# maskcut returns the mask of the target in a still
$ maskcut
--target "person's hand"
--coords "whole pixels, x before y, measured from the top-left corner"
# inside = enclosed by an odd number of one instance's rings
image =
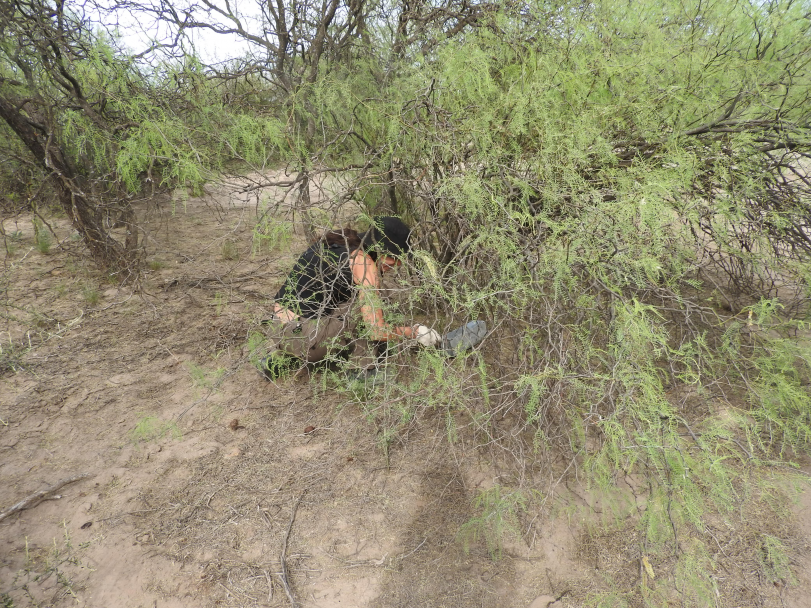
[[[416,325],[414,334],[416,340],[420,345],[428,347],[440,345],[441,341],[441,337],[438,332],[424,325]]]

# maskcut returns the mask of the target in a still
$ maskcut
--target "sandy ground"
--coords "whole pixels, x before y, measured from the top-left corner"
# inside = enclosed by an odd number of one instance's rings
[[[214,192],[215,196],[146,204],[139,212],[146,232],[149,267],[139,290],[109,282],[87,262],[65,219],[50,220],[62,244],[44,255],[35,248],[30,221],[6,219],[3,229],[14,236],[5,259],[5,310],[0,340],[8,365],[0,378],[0,512],[33,493],[82,473],[88,477],[62,487],[49,499],[0,521],[0,593],[5,607],[58,606],[176,608],[212,606],[405,607],[529,606],[536,608],[588,605],[588,592],[609,576],[633,589],[640,576],[638,548],[627,529],[590,535],[575,506],[595,508],[595,503],[576,480],[562,477],[566,462],[526,470],[559,481],[560,496],[551,495],[523,515],[519,532],[506,538],[501,559],[493,560],[484,541],[463,542],[459,529],[474,516],[473,497],[508,476],[497,446],[482,446],[462,422],[457,440],[449,442],[444,418],[427,412],[384,451],[374,413],[344,401],[307,373],[274,385],[248,365],[246,343],[268,312],[266,306],[305,237],[297,234],[285,249],[251,253],[258,209],[250,198]],[[797,580],[783,585],[740,577],[740,593],[716,596],[714,606],[811,606],[811,564],[800,550],[793,557]],[[802,493],[791,523],[801,537],[811,528],[811,500]],[[640,605],[631,594],[614,605]],[[289,210],[277,209],[278,218],[290,220]]]

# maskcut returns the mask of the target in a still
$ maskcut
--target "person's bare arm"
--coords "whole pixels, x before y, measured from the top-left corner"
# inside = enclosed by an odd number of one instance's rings
[[[382,341],[399,338],[415,338],[415,330],[411,327],[390,325],[385,322],[378,292],[380,285],[380,276],[375,263],[368,254],[360,250],[355,250],[350,257],[350,265],[354,283],[358,286],[360,298],[362,318],[369,328],[372,339]]]
[[[274,306],[274,314],[282,321],[287,322],[296,320],[298,317],[295,313],[277,303]]]

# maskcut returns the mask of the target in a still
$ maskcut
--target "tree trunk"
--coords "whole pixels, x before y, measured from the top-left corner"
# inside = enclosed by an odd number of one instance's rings
[[[86,191],[81,185],[81,177],[66,157],[47,120],[23,110],[30,100],[9,99],[7,95],[0,95],[0,115],[20,139],[38,162],[54,180],[61,205],[84,240],[95,262],[99,267],[119,272],[133,271],[136,260],[135,249],[128,250],[104,229],[101,216]],[[134,226],[130,220],[127,226],[130,233],[127,238],[129,244],[137,243],[137,231],[133,239]]]

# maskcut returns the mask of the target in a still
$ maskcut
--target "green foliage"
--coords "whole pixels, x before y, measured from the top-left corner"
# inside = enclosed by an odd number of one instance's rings
[[[93,306],[97,305],[101,298],[98,288],[96,285],[89,283],[85,283],[82,288],[82,296],[84,300],[88,305]]]
[[[558,4],[551,19],[548,4],[534,1],[520,19],[506,7],[494,26],[467,33],[463,43],[444,43],[412,65],[401,65],[384,92],[364,96],[362,76],[342,82],[319,81],[316,98],[330,99],[328,87],[356,100],[351,122],[339,100],[329,114],[338,124],[345,119],[381,157],[374,168],[351,184],[367,209],[382,197],[381,178],[392,167],[401,212],[421,230],[411,291],[399,299],[406,318],[434,318],[444,331],[470,318],[484,318],[497,330],[474,356],[451,361],[425,351],[410,357],[396,380],[357,401],[386,432],[403,432],[420,412],[440,411],[451,441],[458,437],[460,417],[487,441],[501,441],[488,422],[495,412],[520,410],[538,451],[564,450],[584,469],[593,488],[603,493],[614,490],[619,473],[645,477],[646,508],[633,516],[651,550],[667,553],[688,534],[704,529],[708,513],[731,513],[751,500],[758,479],[741,472],[809,448],[809,355],[805,340],[809,249],[797,231],[807,231],[811,190],[783,178],[801,162],[789,150],[811,151],[807,125],[811,80],[798,66],[811,51],[808,20],[799,4],[778,2],[768,8],[747,3],[665,3],[635,5],[601,1],[594,5]],[[690,587],[695,606],[715,594],[706,556],[712,554],[702,536],[691,563],[686,557],[667,573]],[[322,156],[337,165],[352,157],[346,149],[324,146]],[[770,122],[777,107],[785,128]],[[705,305],[711,292],[724,307]]]
[[[684,590],[682,602],[684,606],[699,608],[712,605],[717,601],[718,593],[717,584],[711,574],[715,569],[715,564],[708,552],[707,545],[689,540],[689,547],[678,561],[675,571],[675,582],[678,587]]]
[[[292,372],[301,366],[301,362],[293,357],[279,351],[275,351],[258,360],[256,364],[260,372],[264,374],[269,380],[282,380],[289,376]]]
[[[278,219],[265,210],[254,228],[253,234],[252,251],[253,255],[259,255],[264,252],[269,253],[289,246],[293,235],[293,226],[290,222]]]
[[[811,403],[806,386],[811,364],[811,348],[791,338],[776,338],[764,333],[757,341],[753,353],[753,362],[756,374],[753,380],[751,398],[754,402],[751,414],[754,424],[747,425],[749,438],[763,453],[783,456],[787,449],[807,448],[811,443]]]
[[[79,601],[77,593],[81,588],[81,578],[83,574],[94,570],[82,560],[82,553],[91,543],[81,543],[75,545],[68,531],[66,524],[63,520],[64,536],[61,540],[54,538],[51,545],[42,547],[30,545],[28,537],[25,538],[25,560],[20,569],[15,573],[9,585],[0,596],[3,608],[12,608],[16,606],[38,606],[53,605],[64,598],[70,597],[75,602]]]
[[[192,385],[197,388],[202,388],[212,390],[216,389],[224,378],[226,371],[223,367],[210,371],[192,362],[186,362],[185,366],[191,377]]]
[[[144,414],[138,414],[138,421],[134,429],[130,431],[130,438],[133,443],[156,441],[168,435],[173,439],[180,439],[183,435],[174,421],[170,421],[166,422],[155,416]]]
[[[267,340],[266,336],[260,332],[255,331],[250,333],[246,346],[248,353],[248,360],[252,366],[257,367],[261,358],[263,358],[267,353],[265,349]]]
[[[509,491],[498,484],[491,488],[480,491],[473,503],[473,507],[478,513],[461,527],[458,534],[467,552],[473,543],[483,540],[493,560],[501,559],[505,537],[520,537],[520,526],[518,520],[518,513],[527,510],[528,496],[520,490]]]
[[[222,242],[221,249],[221,255],[224,260],[228,261],[239,260],[239,252],[237,244],[233,239],[227,239]]]
[[[111,201],[151,183],[197,194],[206,180],[222,172],[285,167],[285,196],[299,194],[290,211],[263,200],[253,233],[253,255],[267,255],[292,243],[293,218],[320,229],[347,215],[390,209],[416,225],[415,254],[402,279],[410,283],[385,314],[392,323],[425,319],[443,333],[470,319],[483,318],[493,330],[479,349],[452,360],[430,350],[392,352],[384,385],[368,386],[322,375],[376,423],[386,452],[422,413],[436,413],[451,442],[458,441],[463,425],[486,445],[565,454],[595,492],[614,493],[619,476],[646,480],[634,498],[646,506],[632,512],[618,495],[607,517],[630,517],[651,555],[680,554],[667,574],[687,606],[713,603],[718,583],[709,576],[715,555],[705,534],[709,513],[731,516],[756,502],[765,468],[807,452],[811,435],[811,353],[808,342],[811,192],[806,176],[811,144],[811,73],[806,69],[811,50],[808,2],[636,2],[529,2],[501,4],[461,34],[405,43],[390,37],[385,15],[372,20],[370,41],[307,65],[303,56],[280,73],[252,72],[241,62],[236,73],[214,73],[193,56],[152,68],[112,52],[111,42],[89,33],[73,64],[91,108],[104,108],[103,117],[86,112],[44,70],[35,52],[25,56],[38,67],[32,84],[10,84],[25,99],[40,94],[54,100],[55,135],[92,185]],[[468,543],[483,539],[495,556],[503,532],[510,534],[526,494],[497,487],[476,498],[477,516],[462,529]],[[786,577],[790,547],[765,530],[760,541],[766,578]],[[38,176],[17,167],[1,176],[26,201]],[[215,388],[224,374],[188,364],[194,386]],[[317,174],[329,182],[319,211],[306,195]],[[0,76],[15,81],[15,37],[10,36]],[[610,589],[594,605],[633,605],[628,592]],[[254,333],[246,346],[254,366],[266,356],[263,336]],[[510,415],[520,419],[518,433],[500,435],[492,421]],[[640,590],[650,606],[666,597]],[[221,257],[237,259],[226,240]]]
[[[216,292],[213,299],[216,315],[219,316],[223,313],[228,303],[228,296],[221,292]]]
[[[791,571],[789,551],[781,540],[768,534],[763,534],[761,542],[761,557],[763,570],[767,580],[776,583],[794,582],[794,577]]]
[[[22,368],[22,358],[27,351],[27,349],[21,345],[16,344],[9,340],[8,344],[0,344],[0,376],[10,372],[16,372]]]
[[[35,243],[38,251],[43,254],[48,254],[52,244],[52,240],[50,232],[47,231],[43,225],[42,221],[36,216],[33,221],[35,236]]]
[[[222,138],[223,143],[229,154],[253,166],[264,167],[277,161],[280,157],[280,153],[285,147],[285,131],[284,124],[274,117],[265,117],[242,113],[230,116]]]
[[[585,605],[591,608],[628,608],[629,603],[621,593],[610,591],[612,592],[604,592],[590,593],[586,601]]]

